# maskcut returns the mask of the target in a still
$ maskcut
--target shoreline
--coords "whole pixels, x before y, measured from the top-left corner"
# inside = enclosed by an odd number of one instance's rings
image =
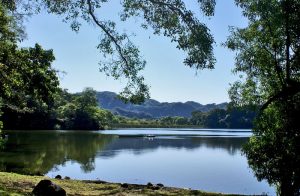
[[[0,195],[6,196],[7,195],[30,195],[35,185],[40,181],[44,179],[48,179],[65,189],[68,196],[83,195],[116,195],[120,196],[135,195],[184,195],[223,196],[223,195],[232,196],[237,196],[240,194],[227,194],[206,192],[201,190],[195,190],[180,188],[159,186],[150,184],[146,185],[137,184],[119,183],[113,183],[97,180],[83,180],[61,179],[56,179],[50,178],[46,176],[32,176],[13,173],[4,172],[0,172]]]

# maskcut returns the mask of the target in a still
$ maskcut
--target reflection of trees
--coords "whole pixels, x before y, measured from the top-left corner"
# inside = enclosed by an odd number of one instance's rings
[[[240,150],[241,147],[249,138],[225,137],[158,137],[150,139],[148,138],[134,137],[114,138],[117,136],[99,134],[94,132],[69,132],[40,131],[32,133],[19,131],[10,133],[4,152],[0,154],[0,170],[5,171],[11,171],[20,173],[35,174],[39,173],[44,174],[51,170],[56,168],[60,165],[64,165],[68,161],[74,161],[79,163],[83,172],[89,172],[95,170],[95,157],[99,156],[108,158],[115,156],[125,150],[131,151],[136,154],[140,154],[160,148],[170,148],[191,150],[203,147],[214,149],[221,149],[226,150],[229,154],[233,155]]]
[[[101,156],[111,157],[117,154],[122,150],[128,150],[132,151],[136,154],[142,154],[146,150],[153,150],[159,148],[171,148],[192,150],[197,148],[204,147],[215,149],[223,149],[227,151],[230,155],[234,155],[238,151],[241,149],[242,145],[248,141],[248,138],[230,137],[181,137],[175,138],[165,137],[167,138],[161,137],[157,137],[153,139],[142,138],[138,137],[123,137],[113,141],[105,147],[105,151],[102,151]]]
[[[202,147],[202,145],[204,145],[209,148],[216,149],[223,149],[227,151],[230,155],[235,155],[238,150],[239,152],[243,144],[245,144],[248,140],[250,138],[244,138],[246,137],[241,138],[235,137],[203,137],[201,138],[193,138],[193,141],[196,143],[200,143]]]
[[[5,153],[0,153],[0,169],[4,171],[10,171],[22,173],[30,173],[35,174],[39,173],[43,174],[59,165],[63,165],[66,161],[70,160],[78,162],[83,170],[87,172],[94,170],[94,165],[95,157],[98,151],[104,148],[107,144],[113,140],[113,136],[107,135],[101,135],[97,133],[87,132],[52,132],[50,131],[34,132],[34,134],[18,131],[20,132],[14,132],[10,134],[8,141],[5,147]]]

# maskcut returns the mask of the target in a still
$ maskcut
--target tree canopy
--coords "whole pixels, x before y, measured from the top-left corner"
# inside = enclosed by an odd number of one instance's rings
[[[109,127],[114,117],[112,113],[108,111],[100,109],[98,103],[96,96],[96,91],[90,88],[85,88],[82,92],[78,94],[70,95],[70,99],[69,99],[64,103],[59,105],[57,109],[57,116],[59,120],[59,124],[61,129],[84,130],[90,129],[95,130],[103,129]]]
[[[229,93],[234,103],[238,105],[261,105],[260,113],[255,123],[254,134],[250,141],[245,147],[244,151],[248,159],[250,165],[259,179],[267,179],[269,183],[277,185],[279,195],[299,195],[300,186],[299,171],[300,160],[299,151],[300,139],[299,135],[300,125],[297,119],[300,115],[299,105],[300,101],[300,67],[299,63],[300,55],[300,0],[286,0],[274,1],[262,0],[258,1],[244,0],[236,0],[237,5],[242,8],[244,16],[248,18],[250,24],[245,28],[231,28],[231,35],[226,43],[227,47],[237,52],[235,72],[243,73],[244,79],[234,83]]]
[[[60,1],[38,0],[26,0],[10,1],[2,0],[1,2],[11,11],[12,15],[19,18],[36,13],[43,9],[47,10],[47,12],[63,16],[64,21],[68,22],[74,31],[79,31],[82,22],[84,21],[97,27],[101,30],[101,38],[97,46],[101,55],[106,59],[100,62],[100,70],[116,79],[121,77],[129,79],[127,83],[120,95],[124,100],[136,103],[140,103],[149,97],[149,88],[145,83],[140,71],[144,69],[146,62],[142,57],[138,47],[130,40],[130,36],[125,33],[117,31],[117,25],[114,21],[101,19],[101,7],[110,1],[106,0],[75,0],[71,1],[67,0]],[[177,48],[186,52],[185,65],[197,69],[214,68],[215,60],[213,53],[213,46],[214,40],[208,28],[198,19],[194,15],[191,11],[187,9],[184,0],[125,0],[120,2],[122,9],[120,14],[120,18],[123,22],[132,17],[142,17],[144,22],[140,26],[144,28],[153,28],[153,33],[169,37],[172,42],[176,42]],[[199,8],[205,15],[210,16],[214,13],[215,0],[198,0]]]
[[[31,114],[35,113],[44,114],[48,113],[53,105],[55,94],[58,90],[59,81],[56,73],[57,71],[51,67],[51,63],[55,60],[52,50],[44,50],[41,46],[37,44],[32,48],[19,48],[17,44],[18,40],[22,39],[23,32],[15,19],[1,3],[0,6],[0,16],[1,20],[0,29],[0,73],[1,77],[0,84],[0,94],[1,108],[4,112],[2,119],[6,119],[6,124],[3,125],[8,127],[12,124],[17,124],[16,120],[9,115],[17,114],[22,115],[26,113]]]
[[[0,84],[0,121],[0,130],[4,125],[4,129],[53,129],[56,127],[62,127],[68,129],[102,129],[108,126],[112,116],[110,112],[102,110],[98,107],[98,103],[95,93],[92,89],[87,89],[80,95],[72,95],[59,88],[59,81],[56,70],[51,66],[55,58],[52,50],[46,50],[36,43],[34,47],[24,48],[18,47],[18,41],[24,36],[24,32],[20,30],[17,17],[18,13],[11,13],[8,8],[13,5],[13,1],[8,1],[5,3],[0,3],[0,73],[1,77]],[[0,140],[3,138],[1,134]]]

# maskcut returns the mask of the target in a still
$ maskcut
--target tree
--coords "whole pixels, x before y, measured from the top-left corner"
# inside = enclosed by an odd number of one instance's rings
[[[0,48],[1,48],[5,47],[7,40],[14,41],[15,33],[16,32],[11,31],[9,27],[9,23],[10,25],[12,20],[6,15],[5,10],[0,3]],[[2,130],[3,126],[3,122],[1,121],[2,111],[3,101],[1,95],[0,98],[0,150],[2,147],[3,143]],[[0,63],[0,74],[1,76],[3,75],[2,66],[3,66],[1,62]],[[0,96],[2,93],[3,92],[0,92]],[[3,80],[2,77],[1,78],[1,80]]]
[[[196,125],[207,128],[240,128],[249,129],[253,127],[253,123],[254,119],[257,114],[255,108],[247,107],[236,107],[229,103],[227,109],[214,109],[207,112],[196,111],[192,112],[192,116],[190,119],[191,124]]]
[[[11,19],[5,14],[5,10],[0,3],[0,48],[5,47],[7,40],[13,41],[15,36],[14,37],[14,32],[10,30],[9,25],[11,23]],[[3,124],[1,120],[0,121],[0,147],[2,143],[2,133],[1,131],[3,127]],[[3,101],[1,95],[0,98],[0,119],[2,115],[2,110]],[[3,66],[1,62],[0,65],[0,72],[1,76],[3,75],[1,67]],[[2,77],[1,78],[2,80]],[[1,93],[2,95],[2,92]]]
[[[0,148],[1,150],[4,142],[4,139],[2,133],[3,123],[0,119]],[[2,113],[1,109],[2,105],[2,101],[0,97],[0,118],[1,120]]]
[[[9,10],[0,3],[0,74],[1,78],[0,83],[0,88],[1,110],[4,112],[1,118],[4,122],[4,128],[8,129],[13,128],[20,128],[21,123],[23,128],[38,128],[41,126],[50,125],[49,121],[52,107],[54,103],[54,94],[57,92],[59,83],[57,75],[56,76],[57,71],[52,68],[51,63],[55,60],[52,50],[44,50],[41,46],[37,44],[32,48],[18,48],[17,44],[18,40],[21,40],[24,32],[20,29],[21,27],[13,15],[9,14]]]
[[[80,95],[75,97],[74,102],[76,108],[75,110],[74,129],[94,129],[96,130],[100,128],[100,125],[97,117],[98,108],[99,110],[96,96],[96,92],[92,89],[91,88],[87,88],[83,90],[83,91]]]
[[[208,112],[207,112],[206,116],[203,122],[204,127],[217,128],[222,127],[226,127],[224,120],[226,117],[226,110],[222,109],[214,109]]]
[[[173,116],[174,120],[174,124],[179,125],[188,125],[189,123],[189,119],[184,117],[175,116],[174,118]]]
[[[102,5],[108,2],[107,0],[78,0],[68,1],[64,0],[60,1],[38,0],[15,0],[9,1],[5,0],[1,0],[0,3],[4,5],[11,11],[12,15],[22,19],[22,17],[38,12],[43,8],[51,13],[63,16],[65,21],[70,23],[71,28],[75,31],[79,31],[82,20],[94,25],[101,30],[102,38],[97,47],[107,61],[105,62],[100,62],[100,70],[117,79],[121,77],[127,78],[128,82],[124,89],[120,95],[124,100],[136,103],[140,103],[149,97],[149,88],[144,82],[144,77],[138,73],[144,69],[146,62],[141,56],[138,47],[132,42],[127,34],[118,32],[114,21],[108,20],[102,20],[97,15],[101,10]],[[130,17],[142,17],[145,22],[140,25],[144,28],[152,28],[154,34],[161,34],[170,38],[172,42],[176,42],[178,48],[186,52],[188,54],[183,64],[196,69],[213,68],[215,63],[215,59],[213,55],[213,49],[212,45],[214,42],[213,38],[205,24],[201,23],[194,15],[191,11],[187,9],[183,0],[124,0],[120,2],[123,8],[120,16],[122,21],[126,21]],[[200,8],[205,15],[209,16],[213,15],[215,0],[198,0]]]
[[[244,80],[233,83],[230,93],[231,98],[236,105],[260,105],[261,109],[254,125],[254,134],[249,143],[245,146],[244,151],[248,159],[250,165],[259,180],[266,179],[268,182],[277,186],[278,195],[300,195],[300,156],[299,152],[300,140],[300,125],[299,121],[300,111],[300,67],[299,63],[300,57],[300,0],[282,0],[276,1],[262,0],[258,1],[246,0],[236,0],[236,2],[243,10],[243,15],[249,19],[249,25],[245,28],[231,28],[232,35],[225,44],[232,50],[237,51],[235,71],[244,73]]]
[[[249,129],[252,129],[255,117],[257,116],[258,106],[251,106],[251,107],[247,105],[246,106],[238,107],[235,106],[230,103],[229,104],[227,110],[226,109],[227,114],[224,120],[225,124],[226,124],[227,128]]]
[[[194,125],[196,125],[204,127],[204,121],[206,117],[206,114],[204,112],[198,111],[193,111],[191,114],[192,116],[190,120],[190,122]]]
[[[62,129],[67,129],[90,130],[97,130],[106,128],[111,126],[114,117],[111,112],[104,110],[100,109],[98,105],[98,101],[96,97],[96,92],[91,88],[85,88],[82,93],[74,94],[69,94],[65,91],[61,92],[67,100],[65,101],[60,101],[61,105],[58,106],[56,111],[57,113],[56,115],[58,119],[60,125]]]
[[[3,101],[3,114],[2,118],[4,122],[4,129],[18,129],[20,128],[27,129],[50,128],[54,124],[49,121],[51,118],[51,114],[54,104],[54,97],[58,90],[59,81],[55,70],[50,66],[54,58],[52,50],[44,50],[40,45],[36,44],[34,48],[24,48],[18,49],[13,43],[12,47],[4,48],[0,48],[1,53],[0,56],[2,78],[0,82],[1,92],[1,97]],[[45,127],[47,124],[49,127]]]

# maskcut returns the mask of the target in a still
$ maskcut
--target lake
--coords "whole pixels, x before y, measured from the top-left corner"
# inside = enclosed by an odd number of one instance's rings
[[[258,182],[248,165],[245,157],[241,153],[241,148],[251,135],[251,130],[217,129],[117,129],[119,130],[96,131],[7,131],[8,139],[5,149],[0,154],[0,170],[30,174],[44,174],[50,177],[54,177],[58,174],[76,179],[97,179],[112,182],[122,182],[142,184],[150,183],[162,183],[167,186],[198,189],[215,192],[249,194],[262,194],[275,195],[274,188],[270,187],[265,181]]]

